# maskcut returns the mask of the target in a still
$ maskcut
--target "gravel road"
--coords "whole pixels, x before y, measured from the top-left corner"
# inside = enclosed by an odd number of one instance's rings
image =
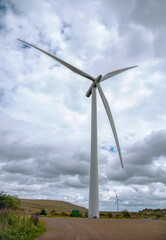
[[[68,218],[67,218],[41,218],[46,224],[47,228],[47,232],[46,232],[40,237],[35,240],[166,240],[166,221],[152,220],[127,220],[123,219],[119,220],[95,219]]]

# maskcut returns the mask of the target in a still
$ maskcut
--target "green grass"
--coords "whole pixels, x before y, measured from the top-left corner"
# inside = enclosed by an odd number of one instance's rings
[[[1,209],[0,212],[0,240],[31,240],[42,234],[46,229],[43,223],[39,220],[38,216],[32,214],[32,215],[22,211],[14,211],[10,209]]]

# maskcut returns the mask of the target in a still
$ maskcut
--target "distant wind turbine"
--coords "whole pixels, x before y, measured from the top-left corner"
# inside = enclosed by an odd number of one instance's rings
[[[115,190],[116,199],[116,201],[114,205],[114,206],[117,205],[117,212],[119,212],[119,201],[124,201],[119,199],[117,194]]]
[[[79,69],[66,62],[51,54],[37,47],[22,40],[18,39],[20,41],[27,45],[31,46],[44,53],[55,60],[71,70],[72,71],[92,81],[92,83],[86,94],[87,98],[88,96],[89,98],[92,93],[92,98],[91,119],[91,151],[90,172],[90,177],[89,198],[89,208],[88,217],[91,218],[99,218],[99,206],[98,185],[98,163],[97,142],[97,113],[96,92],[96,87],[98,90],[100,95],[106,111],[113,133],[118,151],[119,156],[122,168],[123,168],[123,164],[120,147],[118,138],[113,119],[109,105],[100,85],[100,81],[101,82],[118,74],[133,68],[137,67],[138,66],[134,66],[125,68],[110,72],[105,75],[104,76],[100,75],[96,78],[95,78]]]

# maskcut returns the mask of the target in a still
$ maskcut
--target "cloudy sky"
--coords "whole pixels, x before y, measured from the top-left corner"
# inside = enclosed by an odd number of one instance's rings
[[[99,95],[98,96],[98,127],[99,183],[100,210],[116,210],[115,203],[115,190],[122,201],[120,205],[120,210],[126,209],[133,211],[145,208],[166,208],[166,69],[165,65],[166,59],[166,0],[160,0],[42,0],[0,0],[0,145],[0,190],[13,195],[17,195],[21,198],[36,198],[62,200],[88,207],[90,156],[90,125],[91,99],[85,96],[91,81],[74,73],[47,56],[33,48],[28,47],[17,40],[19,38],[31,43],[61,58],[95,77],[123,67],[138,65],[139,67],[120,74],[101,83],[102,88],[107,98],[111,108],[118,134],[125,168],[121,169],[120,163],[112,131]]]

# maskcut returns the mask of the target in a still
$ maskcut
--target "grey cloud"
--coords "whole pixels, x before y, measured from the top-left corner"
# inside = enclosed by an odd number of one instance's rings
[[[30,144],[27,142],[23,142],[24,140],[24,138],[18,139],[16,138],[11,143],[3,142],[0,147],[1,156],[1,160],[6,161],[10,160],[9,161],[14,159],[18,161],[21,160],[33,157],[44,155],[46,156],[48,151],[49,152],[52,151],[52,147],[44,145],[38,144],[35,146],[32,144],[34,143]],[[8,136],[9,139],[15,138],[15,137],[14,135],[5,133],[5,136]]]
[[[165,57],[166,48],[165,44],[166,40],[166,29],[165,29],[159,33],[157,37],[156,36],[153,43],[154,43],[155,56],[158,58],[165,58],[166,56]]]
[[[143,141],[138,142],[134,144],[126,150],[126,157],[128,161],[128,162],[138,164],[145,165],[151,162],[158,157],[162,156],[166,156],[166,150],[165,146],[166,138],[166,130],[162,130],[160,131],[153,132],[150,135],[145,137]]]
[[[30,160],[31,161],[26,160],[28,161],[15,162],[17,161],[11,162],[1,167],[2,171],[4,171],[15,174],[15,173],[19,173],[25,176],[26,175],[32,175],[32,174],[35,170],[36,166],[35,168],[34,163]]]
[[[145,137],[142,141],[138,142],[127,148],[124,157],[125,166],[124,170],[119,171],[118,162],[119,161],[115,161],[112,172],[107,171],[108,179],[119,182],[123,182],[125,184],[141,184],[139,185],[149,184],[155,182],[161,182],[166,185],[166,181],[165,174],[166,174],[163,163],[166,156],[166,150],[165,146],[166,138],[166,130],[162,130],[160,131],[152,132],[151,134]],[[160,158],[163,157],[163,160]]]
[[[125,59],[132,59],[137,62],[140,66],[142,61],[149,58],[149,60],[153,58],[154,54],[158,58],[165,58],[164,52],[165,46],[164,42],[166,33],[165,23],[166,21],[165,10],[166,12],[166,5],[164,0],[154,1],[156,0],[146,0],[148,1],[140,0],[134,0],[130,1],[126,0],[122,1],[116,1],[106,1],[104,12],[106,17],[104,19],[106,24],[108,24],[110,18],[108,17],[111,11],[117,23],[116,27],[119,38],[120,36],[123,40],[123,47],[121,50],[121,55],[125,54]],[[119,45],[115,46],[117,52],[120,47]]]
[[[77,178],[71,179],[73,178],[68,178],[64,180],[63,184],[65,184],[65,186],[73,187],[80,188],[87,188],[87,185],[82,183],[83,182],[79,182],[81,181]]]
[[[84,179],[83,177],[88,175],[89,171],[89,164],[87,150],[85,147],[81,147],[73,142],[66,142],[66,145],[59,143],[55,141],[51,142],[44,141],[43,143],[37,141],[33,141],[30,134],[21,135],[26,126],[31,131],[30,125],[22,121],[18,121],[11,118],[8,115],[2,114],[1,122],[2,126],[5,131],[1,131],[1,135],[0,156],[1,162],[3,162],[1,169],[3,171],[14,174],[18,173],[25,176],[29,175],[36,178],[38,182],[38,178],[53,179],[57,176],[66,175],[74,176],[79,175],[84,183]],[[7,130],[6,126],[10,126],[8,130]],[[50,134],[47,131],[46,134]],[[43,135],[43,139],[44,137],[47,135]],[[42,133],[45,134],[45,131]],[[80,150],[78,153],[78,149]]]
[[[83,176],[88,174],[88,164],[86,163],[81,163],[76,159],[72,159],[71,155],[68,159],[62,158],[63,157],[55,159],[54,160],[54,164],[52,160],[51,162],[47,161],[40,167],[41,175],[42,173],[47,174],[45,175],[49,177],[53,177],[56,175],[75,175],[79,174],[79,175]]]
[[[137,0],[136,3],[135,8],[131,16],[131,17],[134,21],[136,24],[140,24],[147,27],[148,28],[153,30],[158,31],[166,27],[164,23],[166,20],[165,12],[166,6],[166,2],[163,0],[157,0],[159,1],[151,0],[146,0],[148,1],[141,0]]]

